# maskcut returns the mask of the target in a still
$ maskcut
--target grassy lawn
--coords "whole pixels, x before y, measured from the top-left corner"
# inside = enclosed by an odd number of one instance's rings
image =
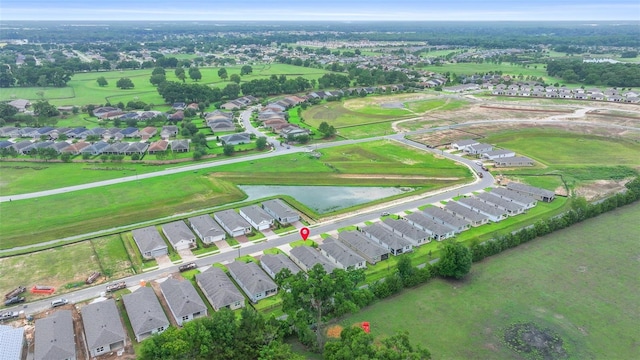
[[[542,328],[549,328],[560,336],[570,359],[629,359],[639,357],[636,342],[640,335],[637,325],[640,320],[640,309],[637,305],[638,293],[637,254],[630,252],[636,245],[636,240],[640,234],[635,220],[640,216],[640,204],[636,203],[513,249],[474,265],[470,274],[462,281],[446,281],[438,279],[415,289],[406,290],[398,296],[382,301],[341,321],[345,327],[363,321],[370,321],[373,336],[387,336],[401,330],[408,330],[412,343],[422,344],[431,350],[434,359],[500,359],[529,358],[515,353],[504,344],[504,329],[514,323],[531,322]]]
[[[126,183],[39,198],[0,204],[0,209],[3,220],[0,224],[0,248],[8,248],[81,234],[139,222],[241,200],[245,196],[234,185],[220,179],[188,173],[141,180],[135,183]]]
[[[329,102],[310,107],[303,111],[302,115],[306,123],[313,127],[317,128],[321,122],[325,121],[337,128],[347,126],[351,126],[367,124],[374,122],[390,121],[399,118],[409,117],[412,114],[403,109],[387,109],[380,106],[369,105],[367,106],[350,106],[349,102],[357,101],[362,103],[365,99],[354,99],[343,102]],[[391,97],[390,102],[395,101]]]
[[[450,72],[459,75],[465,74],[469,75],[477,73],[482,74],[492,71],[502,71],[503,75],[508,75],[515,76],[519,75],[541,77],[548,83],[554,83],[556,82],[563,83],[562,79],[548,76],[544,64],[531,64],[529,68],[527,68],[509,63],[496,64],[488,63],[484,63],[480,64],[476,63],[452,63],[439,66],[427,66],[421,69],[441,73]]]
[[[120,235],[118,234],[110,236],[94,239],[90,241],[98,258],[99,263],[102,270],[103,274],[113,278],[121,278],[135,273],[130,260],[125,246]]]

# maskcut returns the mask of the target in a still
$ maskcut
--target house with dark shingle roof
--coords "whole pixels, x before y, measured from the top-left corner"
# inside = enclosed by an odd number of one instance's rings
[[[259,231],[266,230],[272,227],[274,223],[274,218],[259,206],[257,205],[250,205],[239,209],[239,214],[246,220],[250,223],[252,227]]]
[[[312,268],[317,264],[321,265],[327,273],[331,273],[337,267],[333,264],[325,257],[321,255],[319,251],[309,246],[300,246],[292,248],[289,255],[292,261],[303,270],[308,271]]]
[[[256,303],[260,300],[277,294],[277,286],[273,280],[263,271],[260,268],[256,263],[252,262],[245,263],[243,262],[235,261],[226,265],[230,275],[245,293],[252,302]]]
[[[399,236],[383,226],[379,223],[375,223],[361,228],[361,231],[368,237],[380,245],[386,248],[394,255],[399,255],[413,250],[413,244],[409,241]]]
[[[105,148],[110,147],[108,143],[103,141],[99,141],[81,150],[81,153],[84,154],[96,155],[100,155],[103,151]]]
[[[523,206],[527,209],[531,209],[537,205],[537,201],[532,197],[520,194],[512,190],[503,187],[491,188],[491,194],[492,194],[506,200],[514,202]]]
[[[245,298],[232,281],[222,269],[213,266],[203,272],[195,275],[196,282],[213,308],[217,311],[223,308],[228,308],[231,310],[239,309],[245,306]]]
[[[213,219],[209,214],[205,214],[198,216],[189,218],[188,220],[191,227],[194,231],[200,238],[205,244],[210,244],[216,241],[220,241],[225,239],[226,235],[224,231]]]
[[[132,230],[132,236],[142,255],[145,259],[149,259],[168,254],[168,247],[160,235],[155,226],[151,226],[143,228]]]
[[[434,207],[429,207],[423,210],[423,213],[435,221],[440,223],[454,230],[455,233],[459,233],[466,230],[470,229],[470,222],[463,219],[457,217],[445,211],[439,207],[433,206]]]
[[[162,333],[168,328],[170,324],[154,291],[151,287],[141,287],[132,293],[123,295],[122,299],[134,333],[137,341],[139,342],[155,334]]]
[[[232,145],[247,144],[251,142],[249,133],[234,133],[236,134],[231,134],[223,136],[219,138],[222,144],[227,145]]]
[[[489,219],[488,216],[477,211],[472,210],[467,207],[463,206],[459,204],[455,201],[450,201],[446,203],[444,210],[450,213],[455,216],[470,222],[471,226],[479,226],[487,223]]]
[[[190,147],[190,142],[186,139],[182,139],[180,140],[173,140],[170,145],[171,147],[172,152],[188,152]]]
[[[383,220],[381,224],[394,233],[407,240],[413,243],[414,246],[420,246],[431,241],[430,235],[426,232],[404,220],[399,220],[388,218]]]
[[[137,142],[133,142],[135,143],[130,143],[126,149],[124,151],[125,154],[128,155],[136,154],[143,155],[146,151],[149,145],[147,143]]]
[[[251,233],[251,227],[249,223],[237,213],[234,210],[230,209],[214,213],[214,219],[233,237],[245,235]]]
[[[389,255],[389,250],[379,245],[359,231],[344,231],[339,233],[338,240],[367,260],[370,264],[374,265],[378,262],[388,259]]]
[[[264,254],[260,259],[260,265],[265,272],[273,279],[275,279],[276,275],[282,270],[286,268],[294,275],[300,271],[300,268],[289,258],[286,255],[278,253],[279,254]]]
[[[23,360],[23,349],[25,341],[24,332],[24,327],[14,328],[13,326],[5,325],[0,325],[0,358],[4,360]]]
[[[114,299],[108,299],[103,301],[92,303],[82,308],[82,317],[84,328],[86,344],[91,356],[95,356],[119,350],[124,348],[126,344],[126,336],[122,322]]]
[[[300,220],[300,215],[294,210],[286,204],[280,199],[273,199],[262,202],[262,208],[269,214],[278,222],[283,225],[289,224]]]
[[[555,198],[555,193],[552,191],[523,184],[519,183],[511,182],[507,184],[507,188],[523,195],[532,197],[537,200],[547,202],[552,202]]]
[[[194,248],[197,247],[195,235],[191,231],[187,225],[182,220],[178,220],[170,223],[164,224],[161,227],[164,234],[176,251]]]
[[[35,323],[35,339],[34,360],[76,359],[76,352],[74,328],[73,324],[72,315],[70,310],[59,310],[45,318],[37,319]]]
[[[466,207],[470,209],[484,214],[488,216],[490,221],[497,222],[504,220],[507,216],[507,212],[503,209],[490,205],[474,197],[470,197],[468,198],[462,198],[458,200],[459,204]]]
[[[346,270],[366,268],[366,260],[337,240],[331,237],[327,237],[323,241],[321,245],[319,245],[320,252],[338,267]]]
[[[178,280],[171,277],[160,283],[160,288],[163,295],[169,308],[171,313],[179,326],[182,326],[184,323],[200,317],[207,316],[207,308],[205,304],[190,281],[186,280]]]
[[[500,198],[500,197],[495,195],[488,192],[483,192],[476,195],[476,198],[490,205],[497,207],[506,211],[508,215],[512,216],[520,214],[524,212],[526,206],[516,203],[512,202],[508,200]]]
[[[411,224],[425,231],[431,235],[435,240],[440,241],[454,236],[454,230],[440,223],[439,223],[428,217],[422,212],[415,212],[404,217],[410,224]]]

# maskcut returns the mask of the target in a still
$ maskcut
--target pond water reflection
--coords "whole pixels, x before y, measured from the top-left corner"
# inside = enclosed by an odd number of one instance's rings
[[[248,200],[250,201],[272,196],[283,195],[288,195],[320,214],[326,213],[396,195],[415,190],[413,188],[377,187],[355,187],[333,186],[284,186],[252,185],[241,185],[237,186],[248,195]]]

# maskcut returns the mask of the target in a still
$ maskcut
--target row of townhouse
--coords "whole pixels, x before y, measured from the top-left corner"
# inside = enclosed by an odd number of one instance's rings
[[[21,127],[5,126],[0,128],[0,137],[15,138],[24,138],[41,139],[45,137],[50,140],[55,140],[59,139],[63,136],[69,139],[84,140],[92,136],[105,140],[114,140],[118,141],[127,138],[139,138],[146,140],[158,134],[158,128],[151,126],[142,128],[132,127],[123,128],[115,127],[109,128],[97,127],[93,128],[79,127],[72,128],[64,127],[57,128],[48,126],[42,127]],[[174,125],[166,125],[161,128],[160,134],[163,139],[177,136],[179,128]]]
[[[481,143],[472,139],[463,139],[451,143],[449,148],[462,151],[467,154],[476,156],[486,160],[493,161],[495,167],[511,167],[534,166],[535,162],[530,158],[522,156],[516,156],[516,152],[506,149],[494,149],[493,145]]]

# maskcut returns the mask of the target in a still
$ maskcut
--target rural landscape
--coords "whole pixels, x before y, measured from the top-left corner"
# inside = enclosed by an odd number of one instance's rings
[[[640,23],[599,21],[588,27],[578,22],[328,22],[172,22],[39,22],[16,20],[0,23],[0,288],[6,296],[0,311],[0,359],[17,359],[632,359],[640,357],[638,219],[640,215]]]

